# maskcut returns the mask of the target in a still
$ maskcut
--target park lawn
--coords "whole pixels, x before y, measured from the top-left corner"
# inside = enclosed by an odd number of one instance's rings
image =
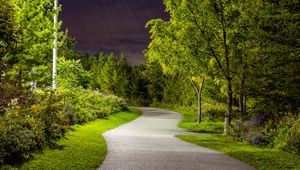
[[[202,121],[200,124],[196,123],[196,115],[194,112],[185,110],[177,109],[175,110],[177,111],[183,115],[183,119],[182,120],[178,125],[178,127],[182,128],[195,132],[214,133],[223,133],[224,123],[220,121]]]
[[[141,111],[134,109],[130,109],[130,110],[111,115],[106,118],[97,120],[83,125],[77,125],[73,126],[73,130],[68,132],[65,139],[58,141],[58,144],[64,146],[63,149],[47,149],[40,153],[34,154],[34,159],[28,162],[24,163],[21,167],[11,168],[9,169],[30,169],[35,170],[40,169],[63,170],[94,170],[99,167],[104,160],[107,153],[107,147],[106,142],[102,135],[106,131],[133,120],[141,115]]]
[[[223,127],[224,123],[223,121],[211,121],[203,120],[200,124],[196,123],[197,119],[197,110],[193,109],[189,107],[172,106],[168,105],[161,105],[159,107],[177,112],[182,114],[183,115],[183,119],[181,121],[178,125],[178,127],[189,130],[190,131],[202,133],[223,133],[224,125]]]
[[[188,112],[183,112],[185,113],[182,113],[184,117],[183,117],[182,121],[178,124],[178,127],[189,130],[195,132],[212,133],[221,133],[223,132],[224,124],[223,122],[217,121],[211,121],[213,122],[208,121],[204,121],[199,124],[195,122],[195,118],[194,118],[193,114],[192,114]]]
[[[244,142],[237,141],[224,136],[220,134],[211,134],[209,135],[194,136],[188,135],[178,135],[177,137],[185,141],[193,143],[198,145],[216,150],[224,153],[244,162],[260,170],[274,170],[295,169],[300,170],[300,156],[292,154],[286,152],[273,149],[257,147],[250,145]]]

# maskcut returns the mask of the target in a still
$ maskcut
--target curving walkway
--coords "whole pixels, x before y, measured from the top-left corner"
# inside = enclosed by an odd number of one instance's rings
[[[252,170],[253,168],[235,159],[216,151],[205,148],[189,143],[177,139],[174,135],[179,134],[191,134],[177,127],[178,122],[181,120],[182,116],[178,113],[164,110],[151,108],[137,108],[143,111],[143,115],[137,119],[131,122],[109,131],[104,134],[104,136],[108,144],[109,153],[99,170]]]

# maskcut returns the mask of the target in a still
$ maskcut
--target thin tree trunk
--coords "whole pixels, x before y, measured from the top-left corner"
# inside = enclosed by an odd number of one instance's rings
[[[202,120],[202,114],[201,101],[202,103],[201,99],[201,95],[202,94],[198,93],[198,112],[197,123],[200,124]]]
[[[232,81],[231,77],[228,77],[227,80],[228,85],[227,90],[227,108],[225,116],[224,125],[224,131],[225,135],[229,135],[229,129],[231,120],[232,106],[232,86],[231,79]]]
[[[198,124],[202,122],[202,92],[204,84],[205,79],[203,78],[201,85],[199,86],[198,99],[198,120],[197,122]]]
[[[243,105],[244,109],[243,109],[245,113],[247,110],[247,106],[246,108],[247,102],[246,104],[247,100],[247,99],[245,95],[243,97]]]
[[[244,112],[244,98],[243,94],[240,94],[239,97],[239,105],[240,119],[242,119],[242,116]]]
[[[242,116],[243,116],[245,112],[244,99],[245,98],[244,95],[244,89],[246,76],[245,71],[247,67],[247,66],[243,64],[243,59],[241,56],[241,63],[243,66],[243,72],[242,77],[240,83],[240,92],[239,101],[239,105],[240,117],[242,120]]]
[[[202,119],[202,91],[204,84],[205,78],[203,78],[202,82],[199,86],[199,87],[193,82],[192,78],[188,77],[191,82],[197,93],[198,108],[197,113],[198,111],[197,116],[197,122],[198,124],[201,123]]]

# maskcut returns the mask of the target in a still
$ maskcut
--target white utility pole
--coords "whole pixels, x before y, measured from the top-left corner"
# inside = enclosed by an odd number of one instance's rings
[[[53,68],[52,72],[53,70],[52,77],[52,90],[56,90],[57,88],[57,84],[56,80],[57,74],[57,31],[58,15],[56,14],[54,14],[54,27],[55,31],[54,32],[53,49]],[[57,10],[58,6],[58,0],[54,0],[54,10]]]

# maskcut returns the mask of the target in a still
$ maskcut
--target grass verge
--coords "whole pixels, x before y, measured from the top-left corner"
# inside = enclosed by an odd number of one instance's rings
[[[210,135],[197,136],[183,135],[178,135],[177,137],[185,141],[189,142],[219,151],[231,156],[244,162],[260,170],[275,170],[296,169],[300,170],[300,156],[277,150],[273,149],[256,147],[243,142],[236,141],[219,134],[212,134]]]
[[[100,119],[93,122],[88,123],[84,125],[77,125],[73,126],[74,130],[69,132],[68,133],[65,139],[58,141],[58,144],[63,146],[63,149],[47,149],[43,151],[43,153],[34,154],[34,159],[24,164],[20,167],[9,168],[12,169],[30,169],[34,170],[39,169],[64,170],[66,169],[71,170],[93,170],[99,167],[104,160],[107,153],[107,146],[105,141],[102,135],[105,131],[112,129],[120,125],[128,122],[136,118],[141,115],[140,111],[136,109],[129,109],[131,110],[118,113],[117,114],[108,116],[106,119]]]
[[[224,125],[223,121],[211,121],[205,120],[205,117],[202,118],[204,119],[200,124],[196,123],[197,119],[197,111],[195,108],[178,106],[167,105],[165,104],[166,105],[161,104],[163,105],[158,105],[158,107],[165,109],[171,110],[182,114],[183,115],[183,119],[181,121],[178,125],[178,127],[189,130],[194,132],[213,133],[223,133],[223,127],[224,129],[223,123]]]
[[[223,131],[223,124],[225,123],[218,121],[211,121],[213,122],[208,121],[204,121],[199,124],[195,122],[194,113],[188,112],[181,112],[179,109],[178,112],[182,113],[184,117],[183,117],[182,121],[178,124],[178,127],[186,129],[192,131],[197,132],[214,133],[222,133]]]

